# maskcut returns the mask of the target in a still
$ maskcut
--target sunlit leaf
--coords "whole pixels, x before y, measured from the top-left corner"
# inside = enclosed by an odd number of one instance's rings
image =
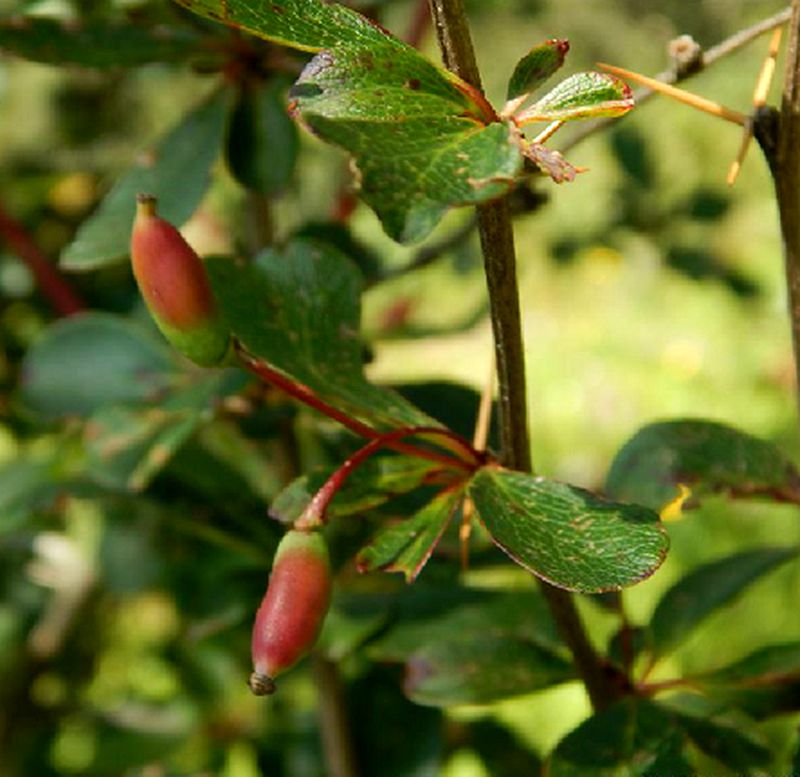
[[[404,242],[419,240],[429,232],[449,207],[481,202],[507,193],[522,168],[522,157],[516,139],[504,123],[491,123],[471,97],[413,49],[398,50],[386,44],[366,50],[350,46],[320,53],[309,63],[293,89],[298,116],[318,135],[352,154],[359,173],[360,195],[375,210],[389,236]]]
[[[391,38],[380,26],[352,10],[338,3],[319,0],[282,0],[254,3],[250,0],[176,0],[180,4],[200,15],[224,24],[290,47],[311,51],[316,51],[346,43],[359,43],[363,45],[382,43]]]
[[[618,116],[632,109],[634,105],[631,89],[622,81],[608,74],[589,71],[575,74],[562,81],[553,89],[520,114],[519,120],[526,123],[538,121],[565,121],[606,116]]]
[[[516,562],[554,585],[587,593],[614,590],[637,582],[652,574],[662,562],[667,552],[668,540],[656,514],[644,507],[607,501],[588,491],[562,483],[495,467],[486,467],[479,471],[470,482],[469,491],[479,517],[494,541]]]

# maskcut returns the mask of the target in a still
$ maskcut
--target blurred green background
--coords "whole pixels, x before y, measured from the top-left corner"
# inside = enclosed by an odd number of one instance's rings
[[[227,777],[323,774],[317,719],[321,668],[308,663],[287,677],[275,699],[254,699],[245,686],[249,621],[264,584],[278,529],[268,524],[264,502],[286,478],[285,452],[272,433],[287,415],[302,441],[300,461],[326,461],[337,442],[335,433],[278,406],[235,438],[240,451],[255,451],[257,475],[235,472],[234,501],[224,519],[202,514],[203,488],[190,480],[230,429],[203,432],[143,494],[70,493],[54,507],[35,505],[19,520],[0,522],[0,753],[0,775],[136,774],[145,777],[212,774]],[[589,169],[572,184],[535,183],[532,188],[546,202],[515,220],[524,320],[533,457],[538,472],[591,488],[601,487],[613,455],[638,428],[656,419],[700,417],[727,422],[775,443],[798,459],[796,402],[776,208],[766,164],[754,146],[735,187],[726,188],[724,175],[739,146],[740,129],[659,97],[569,151],[568,159]],[[56,258],[114,180],[213,86],[211,77],[179,64],[103,70],[36,64],[0,53],[0,205],[24,224],[47,255]],[[649,74],[665,69],[667,42],[685,32],[706,47],[782,8],[780,3],[757,0],[705,0],[697,3],[618,0],[473,0],[468,7],[487,94],[499,105],[513,64],[535,43],[554,35],[571,41],[565,74],[605,61]],[[488,740],[514,737],[505,754],[523,753],[522,761],[499,761],[510,775],[545,754],[589,712],[585,694],[577,682],[485,707],[455,706],[441,713],[405,702],[398,691],[399,673],[348,652],[341,669],[365,707],[354,723],[365,740],[391,734],[420,756],[392,772],[380,758],[393,758],[390,743],[370,745],[371,774],[440,774],[457,777],[501,774],[478,735],[483,724]],[[364,295],[364,330],[373,355],[367,373],[378,382],[401,384],[450,380],[481,391],[490,369],[491,343],[479,249],[474,234],[424,268],[371,286]],[[694,564],[756,544],[800,542],[796,508],[725,500],[720,496],[669,527],[673,550],[656,576],[624,594],[633,619],[647,619],[660,593]],[[6,466],[64,444],[64,431],[31,417],[19,401],[19,361],[53,319],[28,272],[6,245],[0,245],[0,462]],[[711,620],[653,675],[656,679],[724,664],[767,642],[800,638],[795,610],[800,574],[795,563],[779,570]],[[309,220],[324,220],[347,174],[342,155],[303,133],[298,168],[290,187],[273,204],[274,233],[282,240]],[[186,233],[205,254],[252,246],[258,239],[251,200],[220,162],[213,185]],[[746,113],[767,41],[762,38],[689,81],[686,87]],[[169,24],[187,18],[165,3],[49,0],[21,4],[0,0],[0,14],[30,13],[67,18],[128,18],[152,13]],[[126,264],[74,277],[91,306],[144,320]],[[382,234],[376,217],[362,205],[351,218],[353,234],[387,270],[402,268],[419,249],[397,246]],[[527,575],[495,558],[466,577],[468,585],[533,588]],[[399,0],[378,5],[383,22],[399,35],[406,29],[414,4]],[[611,617],[583,599],[579,604],[599,645],[614,629]],[[789,717],[760,727],[777,752],[785,755],[796,719]],[[430,242],[456,231],[471,215],[465,209],[449,214]],[[447,586],[457,571],[425,570],[419,586]],[[214,482],[206,495],[212,506],[224,488]],[[435,42],[429,32],[422,48],[436,58]],[[396,593],[402,586],[382,581],[374,584]],[[19,482],[4,469],[5,489]]]

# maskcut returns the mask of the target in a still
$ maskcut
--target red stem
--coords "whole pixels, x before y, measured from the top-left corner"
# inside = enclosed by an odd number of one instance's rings
[[[41,292],[59,316],[68,316],[82,311],[87,307],[83,301],[44,254],[22,224],[10,216],[0,203],[0,237],[31,271]]]
[[[378,431],[324,401],[312,389],[285,376],[266,363],[249,354],[240,343],[236,342],[236,351],[245,366],[262,380],[312,408],[331,418],[359,436],[375,441],[380,441],[382,445],[396,451],[442,464],[450,468],[472,470],[484,461],[484,456],[473,449],[469,443],[451,430],[439,427],[408,427],[385,434]],[[400,442],[393,439],[424,433],[444,437],[457,443],[472,460],[460,459]],[[387,437],[391,438],[388,443],[383,440]]]
[[[392,431],[376,437],[349,457],[328,479],[316,493],[311,501],[302,514],[294,524],[294,528],[300,530],[308,530],[321,525],[325,522],[327,508],[333,498],[343,485],[352,472],[382,448],[395,448],[401,438],[425,434],[437,434],[448,431],[437,427],[410,427]],[[461,467],[469,471],[473,469],[464,462],[460,462]]]

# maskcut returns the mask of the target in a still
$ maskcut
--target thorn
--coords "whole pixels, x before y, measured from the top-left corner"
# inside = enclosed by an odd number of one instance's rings
[[[748,120],[746,115],[717,103],[666,83],[626,69],[598,62],[598,67],[620,77],[633,81],[697,109],[740,126],[745,127]]]
[[[544,130],[531,141],[533,143],[542,144],[552,136],[565,122],[564,120],[557,120],[548,125]]]
[[[742,165],[753,137],[753,126],[752,121],[749,121],[744,130],[739,150],[736,157],[730,167],[726,179],[727,186],[732,186],[735,182],[741,170]]]
[[[782,28],[778,27],[773,31],[767,55],[762,65],[756,84],[753,95],[753,104],[756,109],[766,104],[766,101],[776,68],[776,60],[780,45],[782,34]]]
[[[782,28],[778,27],[773,32],[770,42],[768,52],[759,72],[753,94],[753,100],[754,114],[765,105],[776,68],[776,61],[782,35]],[[753,137],[753,121],[752,117],[745,125],[741,143],[737,156],[730,166],[726,180],[728,186],[732,186],[736,181]]]
[[[459,540],[461,568],[465,573],[469,567],[469,542],[472,532],[472,525],[471,521],[474,510],[474,505],[470,498],[465,498],[462,509],[462,517],[459,529]]]

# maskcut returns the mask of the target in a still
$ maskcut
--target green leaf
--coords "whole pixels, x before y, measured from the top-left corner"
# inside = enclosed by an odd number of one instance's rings
[[[771,761],[771,753],[763,744],[729,724],[714,720],[686,715],[678,715],[678,723],[699,749],[739,774],[752,767],[763,766]]]
[[[368,652],[371,659],[379,661],[406,661],[421,647],[430,644],[463,640],[465,636],[475,634],[510,635],[519,640],[536,645],[544,650],[564,656],[568,655],[550,614],[549,608],[540,594],[535,591],[497,592],[478,589],[453,589],[446,593],[454,599],[445,599],[442,607],[435,607],[426,616],[423,597],[412,603],[410,610],[411,617],[390,628],[386,634],[369,646]],[[403,601],[420,590],[421,582],[404,592]],[[476,601],[463,602],[459,597],[478,597]],[[430,590],[426,594],[418,592],[419,597],[432,596]],[[386,602],[380,601],[382,611],[386,610]]]
[[[286,112],[285,85],[279,79],[266,84],[245,84],[240,91],[231,116],[226,145],[227,162],[233,176],[245,187],[261,194],[272,195],[282,192],[289,184],[294,170],[298,147],[297,128]]]
[[[358,170],[361,196],[375,210],[389,236],[404,243],[419,240],[427,235],[450,206],[479,203],[508,193],[523,165],[518,141],[504,123],[486,123],[485,111],[469,95],[413,49],[382,45],[365,50],[353,47],[321,52],[308,64],[293,90],[298,115],[317,135],[351,153]]]
[[[800,678],[800,641],[782,644],[766,646],[757,650],[731,665],[706,673],[694,679],[706,686],[748,687],[769,684],[778,684],[794,678]]]
[[[13,16],[0,19],[0,49],[32,61],[59,65],[72,64],[87,67],[104,68],[121,66],[130,67],[151,62],[176,61],[184,60],[200,51],[200,38],[187,30],[161,26],[148,28],[130,24],[110,24],[106,22],[50,19],[36,16]]]
[[[395,40],[377,24],[341,4],[319,0],[281,0],[255,3],[250,0],[176,0],[180,4],[197,14],[277,43],[294,48],[314,52],[348,43],[357,43],[363,46]],[[394,41],[398,47],[402,45],[399,41]]]
[[[99,409],[87,422],[84,432],[84,439],[87,455],[87,474],[96,482],[104,486],[132,491],[141,491],[165,465],[202,422],[212,419],[214,405],[220,397],[242,387],[243,377],[239,371],[223,372],[207,373],[195,384],[174,393],[154,407],[107,406]]]
[[[115,184],[103,200],[96,212],[81,225],[74,240],[65,249],[61,257],[61,266],[71,270],[89,270],[123,260],[129,253],[130,236],[136,208],[136,195],[144,191],[158,198],[160,216],[177,225],[183,224],[194,211],[205,193],[210,180],[210,170],[218,155],[224,134],[231,98],[230,91],[223,88],[193,111],[151,150],[139,156],[137,164]]]
[[[403,623],[390,629],[387,634],[368,648],[368,654],[375,661],[405,661],[407,666],[405,690],[413,700],[423,704],[443,706],[459,703],[486,703],[560,683],[573,678],[574,670],[552,622],[546,605],[537,592],[497,594],[477,603],[457,606],[436,617]]]
[[[522,742],[520,735],[503,724],[491,718],[482,718],[469,722],[460,722],[466,729],[466,738],[470,749],[476,752],[486,766],[491,766],[491,777],[519,777],[526,774],[535,775],[541,774],[541,763],[538,757],[527,744]]]
[[[547,774],[552,777],[632,777],[642,775],[669,775],[675,777],[695,774],[682,757],[683,737],[674,715],[660,706],[644,699],[627,698],[591,717],[566,736],[558,745],[551,756]],[[669,756],[669,769],[654,770],[656,765],[665,766]]]
[[[363,548],[357,556],[356,563],[359,571],[366,572],[381,569],[392,572],[402,572],[409,583],[414,581],[431,555],[451,520],[462,496],[461,489],[444,490],[411,517],[382,529],[367,547]]]
[[[358,755],[359,775],[387,777],[437,777],[442,774],[442,762],[446,756],[445,718],[441,711],[417,706],[404,697],[393,673],[382,667],[374,665],[347,683],[348,712],[350,719],[358,723],[352,727],[353,744]]]
[[[615,498],[633,501],[658,509],[675,496],[676,484],[683,483],[691,486],[695,492],[725,491],[735,495],[761,495],[794,500],[800,499],[800,475],[790,461],[773,445],[726,425],[702,420],[679,420],[648,425],[635,434],[621,449],[612,463],[606,483],[606,491]]]
[[[447,642],[431,642],[415,651],[407,661],[404,689],[409,698],[419,704],[444,707],[460,704],[485,704],[528,693],[574,679],[574,670],[571,662],[562,656],[545,650],[534,644],[508,634],[483,632],[463,635],[458,639]]]
[[[440,468],[438,464],[412,456],[392,455],[373,457],[367,460],[350,474],[330,504],[326,512],[329,519],[365,512],[381,505],[395,496],[412,491],[423,483],[431,472]],[[295,479],[278,494],[270,508],[270,516],[284,523],[292,523],[299,518],[312,499],[336,468],[328,468]]]
[[[762,576],[784,563],[796,557],[800,549],[793,547],[776,547],[746,551],[705,564],[689,573],[665,593],[657,605],[650,622],[654,656],[663,656],[691,635],[701,621],[731,601]]]
[[[652,574],[662,562],[667,552],[668,540],[656,514],[644,507],[607,501],[592,493],[573,486],[495,467],[484,467],[470,480],[469,491],[479,517],[495,543],[519,564],[550,583],[567,589],[590,593],[613,590],[636,583]]]
[[[249,352],[307,387],[342,411],[388,426],[430,425],[432,420],[393,391],[369,383],[363,373],[361,341],[359,337],[360,315],[360,277],[352,263],[335,249],[300,239],[289,244],[283,252],[269,251],[260,254],[253,264],[245,264],[225,259],[211,259],[207,264],[214,289],[233,333]]]
[[[518,62],[509,81],[507,93],[507,101],[529,94],[539,87],[563,65],[566,55],[569,50],[569,44],[567,40],[552,39],[536,46]]]
[[[433,65],[412,48],[354,12],[339,5],[318,0],[290,0],[254,6],[244,0],[178,0],[193,11],[276,42],[320,53],[307,65],[293,91],[297,113],[314,132],[353,155],[364,200],[375,210],[389,235],[403,242],[419,240],[429,233],[450,206],[480,203],[507,193],[523,166],[517,138],[497,118],[483,98],[459,78]]]
[[[761,648],[729,666],[691,678],[692,683],[699,687],[706,696],[726,706],[740,709],[754,717],[760,719],[788,712],[794,712],[800,709],[800,643],[795,642]]]
[[[59,465],[59,451],[53,450],[44,455],[25,454],[0,467],[0,536],[21,527],[33,511],[42,510],[53,503],[68,481],[68,477]]]
[[[70,415],[87,416],[102,406],[115,403],[153,400],[163,394],[175,379],[175,365],[168,351],[145,332],[128,320],[102,313],[88,313],[62,320],[50,327],[45,334],[26,354],[22,367],[21,398],[24,405],[48,421]]]
[[[621,80],[608,74],[589,71],[575,74],[562,81],[552,90],[520,114],[517,119],[525,123],[540,121],[560,121],[621,115],[634,107],[633,97],[630,88]]]

